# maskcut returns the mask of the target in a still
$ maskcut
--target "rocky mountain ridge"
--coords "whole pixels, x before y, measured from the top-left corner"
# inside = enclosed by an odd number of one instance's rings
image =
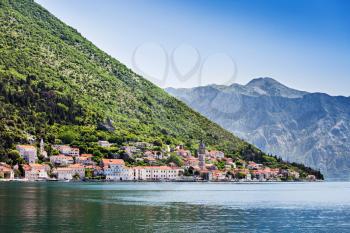
[[[289,161],[304,163],[309,166],[320,169],[329,179],[350,179],[350,157],[350,97],[332,96],[322,93],[310,93],[289,88],[271,78],[257,78],[244,85],[235,84],[228,86],[212,85],[187,89],[181,89],[167,88],[167,92],[185,102],[194,109],[220,125],[263,150],[281,157]]]

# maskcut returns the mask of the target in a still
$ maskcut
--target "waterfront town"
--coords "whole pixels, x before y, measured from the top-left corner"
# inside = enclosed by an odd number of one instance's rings
[[[110,158],[104,158],[98,159],[92,154],[88,154],[80,153],[80,148],[67,145],[49,145],[54,152],[54,155],[49,156],[45,149],[45,142],[41,139],[39,149],[34,145],[17,145],[16,150],[21,158],[23,158],[24,163],[11,166],[4,163],[0,163],[0,180],[43,181],[87,181],[91,180],[112,181],[233,181],[237,182],[272,181],[298,181],[300,176],[298,172],[289,169],[271,168],[251,161],[247,162],[239,159],[235,160],[226,157],[222,151],[212,150],[207,150],[205,144],[201,142],[197,151],[194,155],[181,144],[173,148],[168,147],[157,151],[149,149],[155,146],[145,142],[133,142],[119,148],[124,152]],[[98,146],[107,148],[115,146],[107,141],[98,141]],[[309,175],[306,179],[310,181],[316,180],[315,176]],[[134,163],[129,163],[131,157]],[[41,158],[39,163],[38,154]]]

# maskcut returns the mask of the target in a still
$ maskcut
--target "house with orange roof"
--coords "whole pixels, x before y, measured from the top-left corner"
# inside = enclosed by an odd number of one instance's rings
[[[10,165],[8,165],[5,163],[0,163],[0,179],[14,179],[14,172]]]
[[[106,180],[128,180],[130,179],[129,174],[129,168],[126,167],[125,164],[124,160],[120,159],[102,159],[102,160],[101,164],[103,169],[103,173],[106,177]]]
[[[31,145],[17,145],[16,148],[22,158],[29,163],[35,163],[37,160],[38,159],[37,154],[37,148],[35,146]]]
[[[226,173],[227,172],[216,170],[214,171],[212,171],[212,180],[215,181],[223,181],[227,180]]]
[[[199,162],[198,158],[190,156],[191,157],[184,158],[184,165],[186,168],[193,167],[197,167],[199,166]]]
[[[57,168],[55,172],[57,175],[58,180],[72,180],[76,175],[79,179],[83,179],[85,176],[85,168],[83,165],[79,164],[72,164],[67,167],[61,167]]]
[[[261,180],[265,179],[265,174],[263,170],[251,170],[250,173],[252,176],[252,178],[259,179],[257,180]]]
[[[50,171],[50,167],[46,164],[31,164],[27,165],[24,165],[23,168],[25,172],[25,179],[29,180],[30,181],[41,180],[45,180],[49,178],[48,173]]]

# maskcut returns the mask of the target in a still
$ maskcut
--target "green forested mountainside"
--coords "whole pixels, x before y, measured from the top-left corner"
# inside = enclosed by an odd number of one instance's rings
[[[201,139],[213,148],[223,150],[229,156],[266,163],[273,163],[286,166],[292,165],[275,160],[249,144],[241,140],[169,95],[159,88],[135,73],[119,62],[99,49],[73,29],[59,20],[32,0],[0,0],[0,147],[1,160],[10,161],[8,154],[16,143],[25,143],[30,135],[39,138],[43,138],[50,143],[61,142],[79,146],[83,152],[94,152],[93,143],[100,139],[104,139],[121,144],[127,141],[139,141],[154,142],[160,146],[167,144],[173,145],[182,143],[193,150]],[[293,164],[306,171],[317,173],[300,165]]]

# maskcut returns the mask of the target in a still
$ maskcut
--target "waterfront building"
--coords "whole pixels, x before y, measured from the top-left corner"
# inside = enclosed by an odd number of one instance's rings
[[[252,170],[250,174],[252,175],[252,177],[262,181],[262,180],[266,179],[266,175],[267,176],[264,171],[265,170]]]
[[[24,165],[23,168],[25,172],[25,179],[32,181],[39,180],[45,180],[49,178],[48,173],[50,170],[50,169],[49,165],[45,164],[38,164],[32,163],[34,164]]]
[[[250,173],[249,172],[246,176],[246,180],[249,181],[253,180],[252,179],[252,177]]]
[[[10,165],[8,165],[5,163],[0,163],[0,179],[14,179],[14,172]]]
[[[226,172],[217,170],[213,171],[212,172],[212,180],[215,181],[223,181],[227,180],[226,176]]]
[[[60,180],[71,180],[75,178],[82,179],[85,177],[85,167],[79,164],[73,164],[66,167],[60,167],[56,169],[57,177]]]
[[[131,175],[130,180],[178,180],[182,175],[184,171],[183,169],[178,167],[162,166],[140,166],[138,167],[134,167],[130,168],[131,172],[129,174]]]
[[[317,180],[315,175],[308,175],[306,178],[306,180],[311,181],[316,181]]]
[[[212,171],[207,170],[205,169],[206,170],[201,169],[199,172],[200,176],[203,180],[211,181],[213,178],[212,173],[213,175]]]
[[[126,166],[125,168],[125,164],[124,160],[120,159],[102,159],[103,174],[106,176],[106,180],[128,180],[130,179],[129,174],[130,171],[129,170]]]

